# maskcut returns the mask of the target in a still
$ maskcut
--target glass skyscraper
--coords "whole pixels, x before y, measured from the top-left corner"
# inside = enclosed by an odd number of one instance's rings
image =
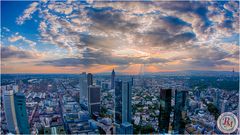
[[[131,114],[132,110],[131,103],[131,86],[129,82],[116,81],[115,84],[115,122],[119,124],[120,124],[124,122],[130,122],[131,124]]]
[[[88,89],[87,86],[88,88],[87,84],[88,86],[87,82],[88,84],[87,80],[87,76],[86,72],[83,72],[80,76],[80,81],[79,79],[80,87],[80,103],[83,104],[87,103],[88,93]]]
[[[179,134],[184,134],[185,127],[186,123],[187,103],[187,99],[188,91],[181,90],[181,91],[176,90],[175,93],[175,99],[174,114],[173,127],[174,133]]]
[[[93,85],[93,75],[90,73],[88,73],[87,76],[87,82],[88,86]]]
[[[100,87],[96,86],[89,86],[88,91],[88,109],[90,114],[93,115],[91,114],[95,114],[99,115],[100,111],[100,103],[101,105],[100,96]]]
[[[7,127],[9,131],[10,132],[16,134],[28,134],[30,133],[28,120],[28,116],[26,110],[26,100],[25,96],[21,93],[16,93],[11,90],[9,91],[5,91],[4,96],[4,108],[7,121]]]
[[[173,90],[169,89],[161,89],[160,92],[160,105],[159,122],[159,129],[160,133],[168,133],[169,125],[170,118],[171,108],[171,91]]]
[[[115,88],[114,84],[115,86],[115,72],[113,68],[111,76],[111,89],[114,89]]]
[[[115,121],[117,124],[121,124],[122,120],[122,81],[116,81],[115,84]]]
[[[131,95],[132,91],[131,90],[131,83],[127,82],[120,81],[116,81],[115,84],[115,122],[117,127],[116,132],[117,130],[117,134],[123,134],[126,132],[130,134],[132,133],[131,114],[132,112],[131,101],[132,103],[131,98],[132,98]]]

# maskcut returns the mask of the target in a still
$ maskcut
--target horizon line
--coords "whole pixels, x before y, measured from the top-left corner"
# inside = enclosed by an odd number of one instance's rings
[[[194,71],[209,72],[233,72],[228,70],[179,70],[177,71],[168,71],[162,72],[164,71],[156,72],[144,72],[144,74],[159,73],[172,73],[179,72],[190,71]],[[28,72],[24,73],[0,73],[2,75],[6,74],[6,75],[10,74],[8,75],[15,74],[67,74],[65,75],[70,74],[68,75],[81,74],[85,72],[85,71],[77,73],[53,73],[55,72],[51,73],[32,73]],[[107,72],[99,72],[95,73],[91,72],[86,72],[87,73],[98,74],[102,74],[111,73],[111,71]],[[126,72],[116,71],[119,73],[123,74],[136,75],[140,75],[138,74],[133,74]],[[233,73],[240,73],[239,71],[233,71],[235,72]]]

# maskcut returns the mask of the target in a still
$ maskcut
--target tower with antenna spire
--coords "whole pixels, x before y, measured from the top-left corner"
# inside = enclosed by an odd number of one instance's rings
[[[115,72],[113,68],[111,76],[111,89],[112,89],[116,88],[114,87],[115,79]]]
[[[232,74],[232,79],[234,82],[235,72],[233,67]]]

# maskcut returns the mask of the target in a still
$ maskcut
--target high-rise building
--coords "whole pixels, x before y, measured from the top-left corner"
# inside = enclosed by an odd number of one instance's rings
[[[186,123],[187,107],[187,95],[188,91],[183,90],[179,91],[177,89],[175,92],[175,99],[174,114],[173,127],[174,133],[179,134],[184,134],[185,127]]]
[[[95,114],[99,115],[100,111],[100,103],[101,105],[100,96],[100,87],[96,86],[89,86],[88,91],[88,109],[90,114],[93,115],[91,114]]]
[[[131,114],[132,112],[132,108],[131,104],[132,100],[131,101],[132,97],[131,95],[132,93],[132,87],[130,82],[123,82],[122,85],[122,108],[123,122],[127,122],[131,123],[132,118]]]
[[[111,76],[111,89],[114,89],[115,88],[114,84],[115,86],[115,72],[113,68]]]
[[[4,96],[4,107],[7,123],[7,127],[9,131],[10,132],[16,134],[30,134],[28,119],[28,116],[26,110],[26,100],[24,95],[20,93],[16,93],[12,90],[8,91],[5,91]]]
[[[124,122],[128,122],[131,123],[131,115],[132,111],[131,104],[131,87],[129,82],[116,81],[115,84],[115,122],[118,124],[120,124]]]
[[[84,104],[87,103],[88,94],[87,81],[87,77],[86,72],[83,72],[80,76],[79,80],[80,88],[80,103]]]
[[[115,122],[119,124],[122,122],[122,81],[116,81],[115,84]]]
[[[93,75],[90,73],[88,73],[87,76],[87,80],[88,86],[93,85]]]
[[[169,89],[161,89],[160,92],[160,105],[159,122],[159,129],[160,133],[168,133],[169,125],[170,118],[171,108],[171,91],[173,90]]]
[[[132,76],[131,80],[131,84],[133,87],[134,83],[134,78]]]

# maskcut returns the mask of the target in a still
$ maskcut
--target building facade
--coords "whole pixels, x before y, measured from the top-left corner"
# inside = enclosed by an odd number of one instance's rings
[[[133,127],[132,126],[128,127],[129,126],[124,126],[123,122],[124,123],[128,123],[128,125],[131,124],[132,116],[131,97],[132,99],[131,94],[132,92],[131,88],[131,84],[130,82],[116,81],[115,84],[115,115],[116,133],[119,134],[123,134],[122,132],[126,130],[128,130],[125,132],[131,131],[128,129]]]
[[[183,91],[185,90],[179,91],[176,90],[175,93],[175,99],[174,114],[173,127],[174,133],[179,134],[184,134],[186,122],[187,110],[187,99],[188,91]]]
[[[111,76],[111,89],[114,89],[115,88],[114,84],[115,86],[115,72],[113,68]]]
[[[90,73],[88,73],[87,76],[87,82],[88,86],[93,85],[93,75]]]
[[[79,80],[80,90],[80,103],[83,104],[87,103],[88,97],[88,88],[87,84],[88,86],[87,81],[87,76],[86,72],[83,72],[80,76]]]
[[[89,86],[88,91],[88,100],[89,98],[88,103],[88,109],[90,114],[93,115],[91,114],[95,114],[99,115],[100,113],[100,103],[101,105],[100,97],[101,93],[100,91],[100,87],[96,86],[91,86],[93,85]]]
[[[4,96],[4,107],[7,123],[7,127],[9,131],[10,132],[16,134],[30,134],[28,119],[28,117],[26,109],[26,99],[24,95],[20,93],[16,93],[12,90],[8,91],[5,91]]]
[[[171,94],[172,90],[170,89],[161,89],[160,92],[160,105],[159,122],[159,132],[162,133],[168,133],[169,127],[170,118],[171,108]]]

